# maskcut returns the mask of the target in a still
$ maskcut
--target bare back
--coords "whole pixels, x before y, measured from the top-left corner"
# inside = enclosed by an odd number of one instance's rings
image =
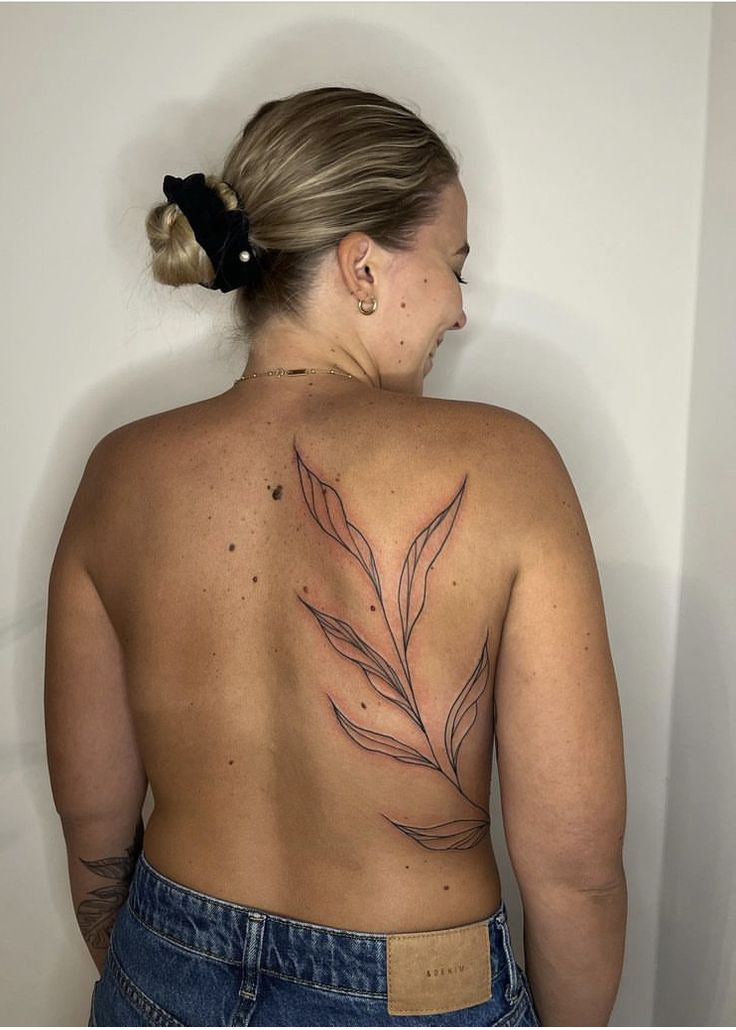
[[[447,927],[485,918],[500,904],[501,891],[489,833],[494,677],[499,641],[515,573],[513,463],[509,455],[508,412],[501,408],[396,394],[353,384],[308,384],[305,378],[245,384],[226,394],[133,423],[126,432],[91,570],[125,652],[130,706],[156,805],[143,838],[146,856],[160,872],[203,892],[298,919],[372,932],[399,932]]]

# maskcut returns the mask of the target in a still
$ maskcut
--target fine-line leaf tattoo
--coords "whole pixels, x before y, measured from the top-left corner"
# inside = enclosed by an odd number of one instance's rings
[[[77,918],[83,937],[90,947],[107,949],[109,943],[110,933],[118,912],[128,895],[131,880],[138,857],[141,851],[144,834],[143,823],[141,819],[137,825],[134,843],[126,850],[126,856],[115,856],[94,860],[79,859],[86,868],[98,875],[113,881],[111,885],[98,888],[90,892],[90,896],[81,902],[77,910]]]
[[[402,762],[431,768],[447,778],[462,796],[480,815],[421,827],[398,822],[383,814],[387,821],[417,843],[429,850],[468,849],[478,844],[489,830],[490,818],[488,809],[472,801],[461,787],[458,771],[459,752],[463,742],[476,720],[479,700],[486,688],[489,672],[487,632],[476,665],[451,707],[445,723],[444,744],[448,769],[443,768],[426,731],[414,694],[407,652],[413,628],[425,605],[428,573],[441,552],[453,526],[465,489],[467,475],[452,499],[413,540],[403,564],[399,582],[397,607],[402,632],[398,641],[391,627],[384,603],[379,573],[370,545],[361,531],[348,519],[343,502],[336,490],[317,476],[304,462],[295,444],[294,449],[303,497],[312,516],[322,530],[352,555],[371,581],[400,664],[400,669],[394,668],[388,659],[367,643],[349,623],[310,604],[297,594],[297,599],[311,612],[333,649],[360,669],[373,690],[386,700],[395,705],[419,727],[425,739],[421,750],[389,734],[385,734],[353,722],[329,699],[339,725],[362,748]]]

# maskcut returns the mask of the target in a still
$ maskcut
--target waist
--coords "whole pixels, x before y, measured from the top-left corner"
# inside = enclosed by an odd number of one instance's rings
[[[490,843],[477,845],[473,850],[411,855],[408,849],[371,848],[368,843],[356,842],[354,854],[331,847],[328,839],[318,854],[307,853],[296,841],[271,841],[251,824],[244,833],[224,818],[216,832],[209,823],[205,834],[155,810],[146,827],[143,844],[146,864],[179,888],[241,908],[250,908],[295,921],[374,934],[427,931],[471,923],[490,917],[501,905],[501,883]]]

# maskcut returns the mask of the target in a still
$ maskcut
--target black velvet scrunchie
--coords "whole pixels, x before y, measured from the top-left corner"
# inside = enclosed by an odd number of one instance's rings
[[[205,173],[193,173],[183,179],[167,174],[163,180],[163,191],[169,202],[176,204],[187,218],[197,241],[207,254],[214,268],[216,277],[213,283],[203,285],[226,293],[243,285],[253,285],[260,274],[258,261],[248,238],[249,221],[244,211],[240,209],[227,210],[219,195],[205,183]]]

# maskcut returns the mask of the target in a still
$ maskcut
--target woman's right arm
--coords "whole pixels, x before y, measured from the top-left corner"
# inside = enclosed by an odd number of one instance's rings
[[[626,790],[621,713],[598,573],[591,540],[572,481],[554,444],[535,424],[524,418],[518,425],[519,438],[515,452],[521,462],[518,503],[519,550],[517,571],[503,628],[495,681],[496,742],[499,783],[506,842],[523,903],[525,967],[542,1025],[607,1025],[616,998],[622,969],[627,912],[627,890],[622,855],[626,816]]]

